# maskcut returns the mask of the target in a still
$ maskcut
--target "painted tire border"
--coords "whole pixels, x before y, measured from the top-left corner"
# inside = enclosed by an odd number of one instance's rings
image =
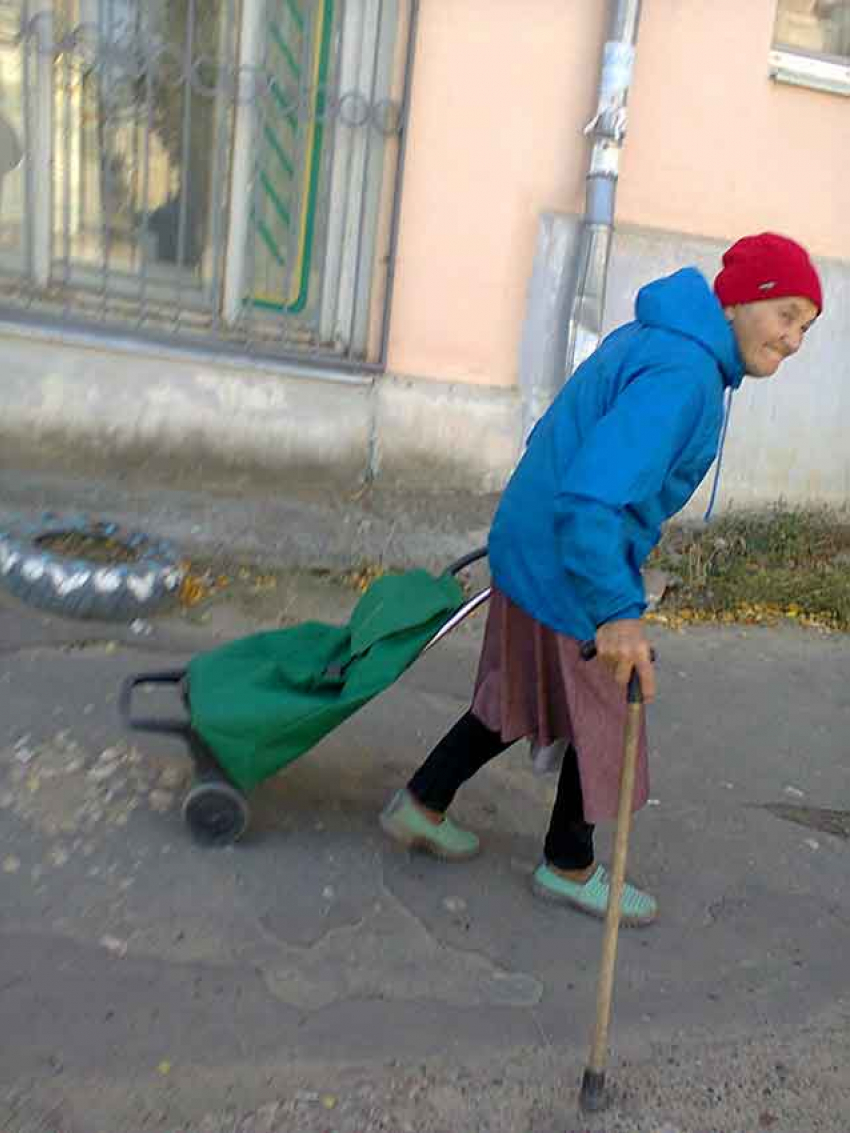
[[[37,522],[12,523],[0,532],[0,580],[17,598],[43,609],[69,617],[129,622],[152,613],[177,596],[185,572],[175,548],[168,542],[125,527],[118,523],[81,514],[61,514],[46,512]],[[137,552],[139,557],[132,563],[100,564],[87,559],[62,556],[40,547],[37,541],[45,536],[65,533],[87,535],[112,539]]]

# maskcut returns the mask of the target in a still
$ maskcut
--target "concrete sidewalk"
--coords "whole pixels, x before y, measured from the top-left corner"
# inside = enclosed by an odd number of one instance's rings
[[[486,852],[468,865],[448,866],[400,851],[382,838],[375,821],[379,807],[468,703],[482,620],[465,625],[302,760],[255,793],[251,834],[237,849],[207,852],[190,843],[178,813],[190,766],[176,741],[121,735],[114,706],[119,681],[129,672],[181,663],[195,651],[269,623],[270,611],[219,606],[203,625],[172,616],[152,622],[149,632],[51,618],[5,598],[0,605],[0,849],[3,883],[1,1128],[6,1133],[234,1133],[404,1133],[623,1131],[845,1133],[850,1126],[845,946],[850,923],[848,845],[807,808],[849,808],[847,639],[791,629],[659,632],[661,695],[652,712],[652,804],[636,820],[631,873],[659,896],[663,918],[654,928],[621,936],[609,1077],[616,1090],[614,1109],[594,1120],[575,1114],[576,1091],[591,1029],[601,925],[536,901],[528,890],[554,792],[554,779],[534,777],[523,744],[479,776],[459,797],[456,814],[481,834]],[[355,595],[328,580],[294,572],[281,586],[287,620],[343,618]],[[785,820],[765,808],[782,803],[815,827]],[[199,522],[217,515],[213,500]]]

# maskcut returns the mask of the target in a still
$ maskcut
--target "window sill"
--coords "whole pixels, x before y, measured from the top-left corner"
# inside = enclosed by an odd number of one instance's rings
[[[850,64],[782,50],[772,50],[769,57],[769,75],[775,81],[803,87],[824,92],[850,96]]]

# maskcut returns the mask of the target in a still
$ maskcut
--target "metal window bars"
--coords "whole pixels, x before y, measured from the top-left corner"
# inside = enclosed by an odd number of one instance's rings
[[[0,0],[0,316],[153,338],[165,343],[354,369],[380,370],[385,355],[418,0]]]

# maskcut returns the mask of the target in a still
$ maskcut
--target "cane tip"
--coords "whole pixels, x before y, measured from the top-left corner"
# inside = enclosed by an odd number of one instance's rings
[[[607,1103],[605,1091],[605,1073],[586,1069],[583,1076],[579,1098],[580,1109],[585,1112],[598,1112],[605,1108]]]

